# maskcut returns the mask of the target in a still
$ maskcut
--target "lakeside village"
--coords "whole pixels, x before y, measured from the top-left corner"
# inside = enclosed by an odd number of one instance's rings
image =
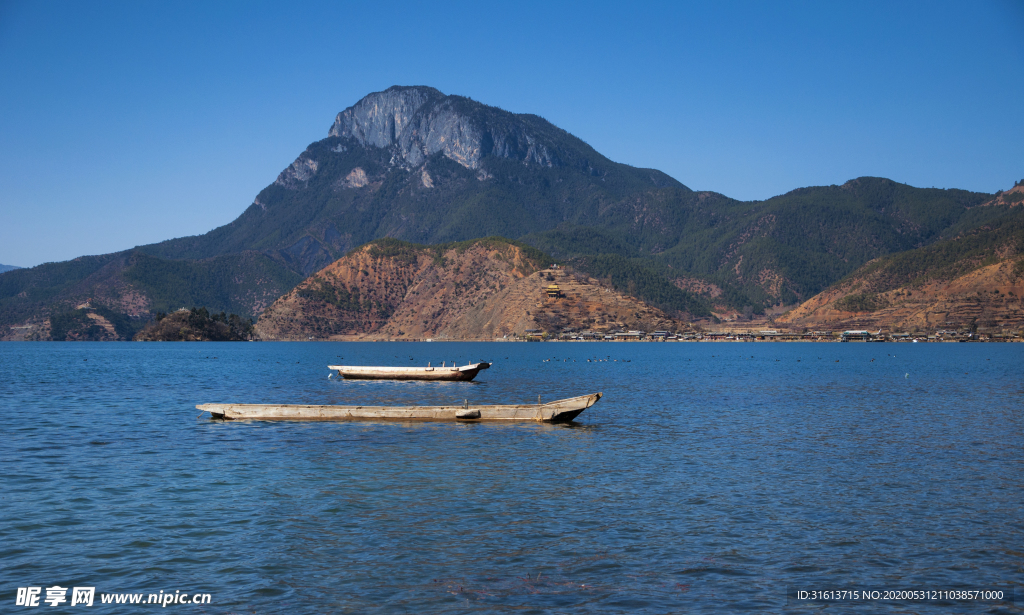
[[[753,330],[697,332],[678,334],[662,331],[645,332],[640,330],[601,332],[564,330],[556,335],[530,328],[522,335],[500,338],[494,341],[525,341],[529,342],[552,341],[586,341],[711,342],[876,342],[1024,342],[1021,331],[1001,333],[980,333],[965,331],[941,330],[928,334],[922,333],[870,331],[863,330],[794,332],[775,330]]]

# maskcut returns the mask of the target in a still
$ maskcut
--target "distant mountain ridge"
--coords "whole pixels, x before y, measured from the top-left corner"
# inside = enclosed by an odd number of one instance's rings
[[[13,270],[20,269],[20,267],[0,264],[0,273]]]
[[[955,190],[918,189],[881,178],[859,178],[838,186],[802,188],[764,201],[741,202],[713,192],[696,192],[662,172],[612,162],[578,138],[535,115],[517,114],[423,86],[397,86],[368,95],[336,116],[325,138],[311,144],[232,222],[200,236],[178,238],[111,255],[90,256],[0,275],[0,326],[45,321],[52,309],[66,309],[91,298],[142,321],[153,313],[197,305],[253,318],[303,279],[370,241],[388,237],[423,245],[457,242],[494,235],[519,240],[610,283],[618,290],[651,301],[670,312],[691,314],[795,304],[817,294],[871,259],[943,240],[1002,216],[1018,203],[986,194]]]
[[[48,263],[31,268],[14,270],[0,275],[0,339],[21,339],[12,327],[32,325],[37,340],[41,330],[50,330],[52,315],[74,311],[79,304],[90,303],[123,316],[126,325],[117,332],[120,339],[128,339],[158,311],[173,311],[182,307],[211,306],[219,310],[249,315],[261,311],[278,297],[302,280],[302,276],[289,270],[279,262],[262,253],[250,251],[202,260],[173,260],[154,257],[137,249],[108,255],[86,256],[62,263]]]

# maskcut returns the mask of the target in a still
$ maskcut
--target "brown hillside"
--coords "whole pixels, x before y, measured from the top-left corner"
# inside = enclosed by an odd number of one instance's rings
[[[1019,328],[1024,322],[1024,210],[1014,209],[1000,219],[951,239],[918,249],[892,255],[867,263],[852,275],[786,314],[782,320],[794,326],[826,328],[906,330],[916,328],[924,330],[978,328],[997,330],[1004,327]]]
[[[982,204],[982,206],[987,206],[1008,205],[1012,207],[1019,206],[1024,204],[1024,183],[1021,183],[1008,190],[998,193],[993,199]]]
[[[542,269],[544,262],[531,250],[503,241],[484,240],[442,249],[390,242],[369,244],[324,268],[270,306],[261,316],[255,328],[262,340],[324,339],[491,339],[523,334],[530,328],[556,333],[567,327],[600,330],[616,328],[677,329],[677,325],[660,311],[605,287],[584,276],[574,276],[560,269]],[[545,289],[552,283],[561,288],[562,297],[549,298]]]
[[[949,280],[934,280],[921,285],[909,285],[878,293],[864,292],[869,286],[864,278],[858,278],[817,295],[783,317],[783,321],[793,325],[811,328],[908,330],[916,327],[925,330],[965,328],[975,325],[984,328],[1021,327],[1024,323],[1024,280],[1017,257],[984,266]]]
[[[854,328],[883,328],[890,331],[909,330],[915,326],[927,330],[968,327],[973,324],[983,327],[1018,327],[1024,324],[1024,278],[1014,273],[1016,260],[1006,260],[976,270],[947,281],[933,281],[920,288],[902,288],[866,297],[879,308],[872,311],[854,311],[840,308],[850,306],[851,301],[843,302],[846,297],[859,297],[851,285],[826,291],[808,301],[784,317],[785,322],[809,327]]]

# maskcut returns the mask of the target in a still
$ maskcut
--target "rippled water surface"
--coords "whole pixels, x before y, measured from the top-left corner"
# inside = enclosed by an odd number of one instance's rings
[[[786,589],[1024,586],[1024,344],[363,343],[6,343],[0,345],[0,411],[4,425],[0,457],[0,612],[11,611],[18,586],[95,586],[98,592],[201,592],[212,594],[211,605],[167,607],[188,612],[237,613],[348,612],[468,613],[821,611],[822,605],[787,603]],[[526,402],[597,392],[606,396],[570,425],[521,424],[228,422],[197,418],[196,404],[210,402],[347,403]],[[415,365],[483,359],[495,362],[472,383],[395,383],[328,380],[327,363]],[[1017,603],[977,605],[875,603],[857,612],[1021,612],[1024,601],[1019,588]]]

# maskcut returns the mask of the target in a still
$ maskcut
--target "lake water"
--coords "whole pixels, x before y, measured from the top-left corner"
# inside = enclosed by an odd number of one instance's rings
[[[129,606],[100,606],[100,593],[209,593],[210,605],[169,605],[171,611],[218,613],[445,613],[514,612],[520,613],[819,612],[824,605],[787,598],[795,590],[1000,588],[1010,595],[1024,579],[1024,344],[588,343],[0,343],[0,464],[0,612],[14,612],[18,587],[95,586],[95,610],[133,612]],[[198,418],[194,405],[207,402],[386,403],[536,402],[597,391],[606,396],[570,425],[522,424],[227,422]],[[328,363],[422,365],[454,360],[495,362],[472,383],[357,382],[328,379]],[[873,601],[856,612],[1022,612],[1024,592],[1011,601],[976,603]],[[44,612],[77,612],[69,603]]]

